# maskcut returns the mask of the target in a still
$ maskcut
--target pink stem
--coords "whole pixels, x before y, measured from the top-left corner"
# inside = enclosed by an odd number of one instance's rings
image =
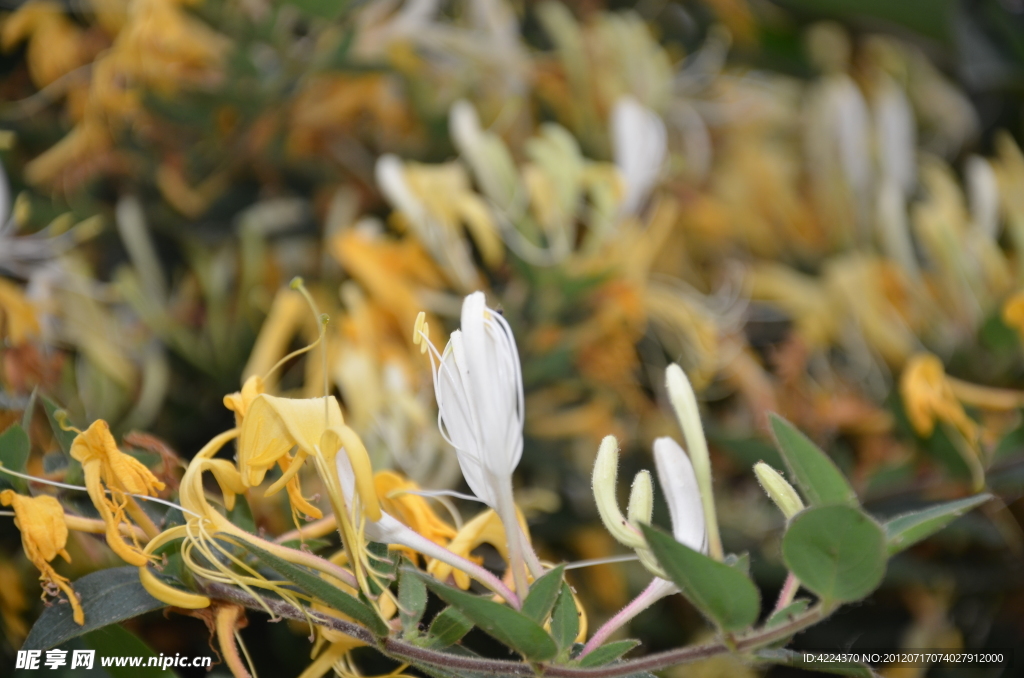
[[[801,583],[791,571],[787,577],[781,590],[775,607],[773,611],[773,614],[781,610],[791,603]]]
[[[581,659],[604,643],[607,638],[644,610],[662,598],[677,591],[677,587],[670,582],[656,577],[648,586],[620,611],[599,628],[587,643],[577,659]]]

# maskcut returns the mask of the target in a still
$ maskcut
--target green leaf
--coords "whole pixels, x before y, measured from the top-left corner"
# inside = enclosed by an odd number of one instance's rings
[[[427,600],[427,591],[423,580],[417,576],[410,575],[408,570],[403,570],[400,575],[398,591],[398,602],[400,618],[405,635],[414,634],[418,631],[418,626],[426,608]]]
[[[754,654],[758,659],[779,665],[792,667],[824,673],[862,678],[877,678],[877,674],[868,666],[864,664],[851,662],[821,662],[805,661],[803,653],[786,649],[761,649]]]
[[[744,573],[724,563],[717,561],[678,542],[670,535],[657,528],[646,525],[641,525],[650,548],[666,573],[696,607],[725,631],[737,631],[751,626],[757,619],[760,609],[760,597],[758,589]]]
[[[801,598],[795,600],[781,609],[771,614],[764,624],[765,629],[790,621],[795,617],[808,609],[811,601],[805,598]]]
[[[884,524],[888,547],[888,552],[890,556],[895,554],[939,531],[955,519],[992,498],[990,494],[980,494],[975,496],[937,505],[891,519]]]
[[[46,650],[59,645],[71,639],[107,625],[129,619],[167,605],[152,597],[143,587],[138,576],[138,568],[133,565],[102,570],[85,576],[71,584],[81,600],[86,622],[82,627],[73,622],[71,605],[64,603],[53,604],[45,608],[28,635],[21,649],[28,650]]]
[[[24,473],[30,450],[30,440],[24,428],[18,424],[13,424],[0,435],[0,463],[4,468],[17,472]],[[26,480],[9,474],[0,474],[0,479],[11,486],[19,493],[27,493],[28,488]]]
[[[526,598],[523,602],[522,613],[541,624],[547,619],[559,595],[563,581],[564,565],[559,565],[542,576],[533,583]]]
[[[112,678],[173,678],[177,675],[172,671],[156,666],[147,666],[150,657],[156,657],[155,652],[139,638],[116,623],[84,634],[83,640],[88,647],[96,651],[97,657],[143,657],[142,666],[104,666],[103,669],[109,673]],[[99,661],[94,661],[94,668],[99,666]]]
[[[330,20],[336,19],[345,9],[348,3],[344,0],[289,0],[287,4],[291,4],[310,16]]]
[[[302,590],[364,625],[376,635],[383,636],[388,634],[388,627],[372,608],[353,596],[334,586],[307,568],[295,565],[245,540],[238,538],[238,543],[268,566],[298,586]]]
[[[552,613],[551,626],[551,632],[560,650],[570,649],[579,633],[579,621],[580,613],[576,607],[572,592],[568,584],[563,582]]]
[[[831,459],[806,436],[786,420],[771,412],[770,419],[776,444],[790,472],[810,505],[815,506],[842,504],[857,506],[858,502],[856,495],[844,476]]]
[[[558,653],[558,648],[553,640],[538,623],[521,612],[495,602],[442,584],[414,570],[408,570],[424,578],[427,587],[447,603],[457,608],[478,627],[501,642],[520,653],[527,659],[541,661],[553,658]]]
[[[21,425],[26,432],[30,434],[31,432],[31,427],[35,412],[38,393],[38,387],[35,387],[31,393],[22,416]]]
[[[473,628],[473,622],[455,607],[448,607],[436,616],[430,626],[428,632],[430,639],[429,646],[435,649],[445,648],[457,642]]]
[[[633,639],[628,639],[609,643],[599,647],[588,654],[580,660],[580,666],[585,668],[600,666],[612,662],[639,645],[640,641]]]
[[[871,517],[858,509],[847,506],[824,506],[804,510],[793,518],[783,539],[782,550],[784,560],[787,566],[806,588],[820,596],[826,605],[836,602],[849,602],[864,598],[880,584],[885,572],[887,559],[884,531]]]

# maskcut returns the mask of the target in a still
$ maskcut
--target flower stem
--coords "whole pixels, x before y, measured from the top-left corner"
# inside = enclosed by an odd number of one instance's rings
[[[800,586],[800,582],[792,572],[789,572],[779,595],[773,614],[778,612],[784,608],[792,602]]]
[[[677,590],[675,585],[663,579],[654,578],[648,586],[620,611],[599,628],[587,643],[578,657],[582,658],[604,643],[608,637],[654,603]]]

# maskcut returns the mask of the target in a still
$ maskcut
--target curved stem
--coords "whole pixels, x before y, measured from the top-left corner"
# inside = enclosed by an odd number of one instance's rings
[[[800,586],[800,582],[792,572],[789,572],[779,595],[773,614],[781,610],[791,603]]]
[[[398,661],[444,668],[461,669],[498,676],[537,676],[534,666],[528,663],[453,654],[418,646],[402,640],[389,638],[379,641],[366,629],[354,623],[308,609],[304,611],[280,599],[264,598],[258,599],[234,587],[197,578],[197,582],[205,594],[211,597],[234,602],[253,609],[270,609],[274,615],[305,622],[307,614],[317,624],[334,630],[371,645],[376,645],[381,652]],[[654,671],[727,653],[731,651],[722,641],[702,645],[679,648],[609,665],[588,668],[552,665],[541,665],[539,669],[544,675],[559,678],[621,678],[646,671]],[[787,638],[823,620],[831,612],[819,604],[785,623],[766,629],[756,629],[734,640],[735,652],[750,652]]]
[[[626,624],[641,612],[662,598],[673,593],[678,590],[674,584],[663,579],[654,578],[646,588],[621,610],[598,629],[584,647],[578,658],[582,658],[604,643],[610,635]]]

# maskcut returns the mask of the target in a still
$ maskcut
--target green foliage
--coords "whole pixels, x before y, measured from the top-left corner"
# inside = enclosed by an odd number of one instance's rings
[[[139,638],[119,625],[113,624],[85,634],[83,638],[86,645],[95,650],[98,656],[106,657],[129,656],[143,658],[142,666],[124,667],[113,666],[103,667],[113,678],[172,678],[176,675],[173,671],[156,666],[145,666],[150,657],[155,657],[156,653]]]
[[[601,666],[609,663],[617,659],[640,644],[640,641],[632,639],[627,639],[606,644],[597,648],[582,658],[578,664],[582,667],[590,667]]]
[[[533,583],[527,596],[522,605],[522,613],[542,625],[550,613],[560,593],[563,581],[564,565],[559,565],[538,579]]]
[[[886,569],[887,555],[884,531],[871,517],[858,509],[847,506],[823,506],[806,509],[793,518],[783,539],[782,552],[786,564],[803,585],[818,595],[826,605],[858,600],[867,596],[880,584]]]
[[[85,624],[80,626],[74,622],[70,604],[56,604],[46,607],[31,630],[21,649],[28,650],[47,650],[89,632],[166,606],[166,604],[154,598],[143,588],[138,575],[138,568],[131,565],[97,571],[81,578],[73,583],[74,590],[80,597],[85,617]]]
[[[894,518],[886,522],[884,526],[889,556],[893,555],[939,531],[955,519],[992,498],[990,494],[980,494],[975,496],[941,504]]]
[[[240,546],[257,557],[265,564],[295,584],[302,590],[364,625],[376,635],[385,636],[388,632],[388,627],[374,610],[367,604],[329,583],[318,575],[308,569],[291,563],[249,542],[238,539]]]
[[[763,627],[768,628],[779,625],[788,621],[807,610],[810,605],[811,600],[804,598],[799,598],[777,611],[772,613],[765,623]]]
[[[571,590],[568,584],[563,582],[552,613],[551,626],[551,632],[561,653],[571,648],[579,632],[579,612],[576,607]]]
[[[552,659],[559,652],[555,642],[539,624],[524,613],[487,599],[442,584],[431,578],[417,572],[417,576],[423,577],[428,588],[448,604],[457,608],[480,629],[524,656],[529,660],[542,661]]]
[[[717,561],[678,542],[670,535],[654,527],[642,525],[645,538],[661,566],[688,599],[704,614],[724,631],[738,631],[751,626],[757,619],[760,609],[760,595],[756,587],[746,574],[738,569]]]
[[[809,503],[814,506],[822,506],[836,504],[858,505],[857,496],[841,472],[827,455],[805,435],[782,417],[772,413],[770,417],[772,429],[776,444],[790,472]]]
[[[427,592],[425,584],[421,578],[412,574],[407,570],[402,570],[399,579],[398,598],[399,614],[403,630],[406,635],[418,633],[418,626],[426,608],[427,600]]]
[[[474,627],[473,622],[455,607],[450,606],[437,615],[432,622],[428,631],[429,638],[428,646],[437,649],[447,648],[460,640]]]
[[[0,463],[5,468],[17,472],[24,473],[30,450],[30,440],[24,428],[18,424],[13,424],[0,435]],[[4,484],[8,484],[20,493],[27,493],[27,483],[24,479],[9,475],[0,473],[0,488]]]

